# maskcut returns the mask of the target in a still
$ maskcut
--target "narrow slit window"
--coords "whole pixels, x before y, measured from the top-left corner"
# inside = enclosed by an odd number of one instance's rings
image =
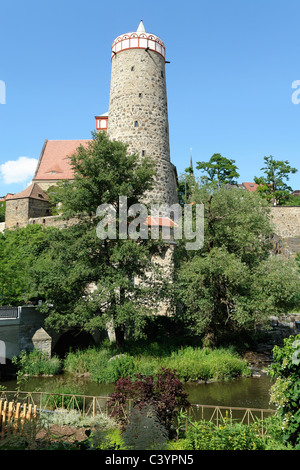
[[[134,126],[137,127],[138,127],[138,121],[135,121]]]
[[[142,93],[139,93],[139,98],[142,98]]]
[[[134,66],[131,66],[131,71],[134,71]]]
[[[142,156],[145,157],[145,150],[142,150]]]
[[[164,73],[165,72],[161,71],[161,77],[164,78]]]

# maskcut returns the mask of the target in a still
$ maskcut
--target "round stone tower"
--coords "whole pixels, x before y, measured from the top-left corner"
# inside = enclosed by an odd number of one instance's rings
[[[148,156],[155,160],[157,173],[153,190],[146,197],[147,202],[155,202],[170,205],[177,202],[177,189],[176,168],[170,161],[169,132],[166,83],[165,64],[165,44],[155,35],[146,33],[142,20],[137,31],[121,35],[115,39],[112,45],[111,56],[112,67],[111,72],[111,81],[108,120],[108,135],[112,139],[128,144],[128,153],[137,153],[141,158]]]

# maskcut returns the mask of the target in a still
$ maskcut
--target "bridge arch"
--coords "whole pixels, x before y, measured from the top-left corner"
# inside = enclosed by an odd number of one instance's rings
[[[52,344],[52,354],[56,354],[60,357],[64,357],[71,349],[83,349],[96,344],[96,342],[91,334],[82,330],[78,328],[74,328],[66,331],[62,333],[54,344]]]

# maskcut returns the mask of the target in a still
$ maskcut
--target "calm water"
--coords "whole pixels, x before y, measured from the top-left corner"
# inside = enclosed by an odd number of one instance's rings
[[[240,378],[225,382],[205,384],[189,384],[185,385],[185,389],[189,395],[188,399],[190,403],[206,405],[228,406],[235,407],[267,409],[274,409],[274,406],[269,404],[269,394],[271,383],[270,379],[266,374],[259,377]],[[113,392],[114,386],[105,384],[98,384],[91,382],[86,379],[75,379],[65,374],[54,377],[34,378],[30,378],[22,388],[22,390],[29,391],[50,391],[58,385],[73,384],[77,391],[72,390],[72,393],[96,396],[107,396]],[[2,381],[0,384],[6,386],[8,390],[15,390],[17,385],[14,379],[9,381]],[[65,393],[68,393],[66,389]]]

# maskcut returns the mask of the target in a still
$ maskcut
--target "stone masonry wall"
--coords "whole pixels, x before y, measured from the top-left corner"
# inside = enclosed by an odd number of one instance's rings
[[[274,206],[271,210],[272,221],[276,228],[276,234],[280,237],[285,238],[296,237],[300,237],[300,206],[289,207],[287,206]]]
[[[31,198],[29,200],[29,212],[28,214],[29,218],[33,218],[46,216],[50,215],[50,204],[48,201]]]
[[[275,234],[273,241],[274,253],[279,254],[287,258],[295,255],[300,252],[300,206],[289,207],[287,206],[276,206],[271,209],[272,222],[274,226]]]
[[[23,199],[7,200],[6,203],[5,226],[5,228],[22,227],[26,226],[28,222],[29,208],[29,201],[28,197]]]
[[[128,144],[128,153],[136,153],[141,157],[148,156],[154,159],[156,163],[157,175],[153,191],[145,199],[152,202],[166,203],[170,205],[177,202],[175,170],[170,161],[169,132],[166,83],[165,72],[165,60],[157,53],[140,49],[130,49],[118,53],[112,60],[108,129],[108,134],[111,139],[120,141]]]

